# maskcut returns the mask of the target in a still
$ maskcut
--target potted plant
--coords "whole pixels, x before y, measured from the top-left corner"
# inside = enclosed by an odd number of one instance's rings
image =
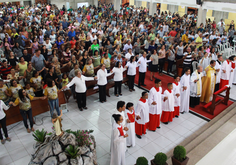
[[[78,151],[79,153],[79,147],[71,145],[69,145],[65,150],[66,155],[68,155],[71,159],[75,159],[78,155],[79,157]]]
[[[39,143],[43,143],[45,140],[45,136],[46,138],[47,133],[43,128],[41,131],[37,130],[34,132],[33,133],[34,140],[38,142]]]
[[[173,154],[174,154],[172,157],[172,164],[175,165],[186,165],[189,159],[190,158],[186,157],[186,150],[183,146],[179,146],[179,145],[175,147],[174,150]]]
[[[156,154],[153,160],[151,160],[151,165],[169,165],[165,162],[167,161],[167,157],[165,153],[160,152]]]
[[[144,157],[138,157],[138,159],[136,161],[136,165],[148,165],[148,160]]]

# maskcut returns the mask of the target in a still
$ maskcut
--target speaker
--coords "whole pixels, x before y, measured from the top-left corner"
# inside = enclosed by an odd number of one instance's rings
[[[198,5],[202,5],[202,0],[196,0],[196,4]]]

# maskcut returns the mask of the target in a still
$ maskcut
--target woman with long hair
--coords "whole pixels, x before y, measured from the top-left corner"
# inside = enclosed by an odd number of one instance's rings
[[[114,92],[115,96],[119,97],[119,95],[122,95],[122,91],[121,88],[123,77],[123,73],[126,69],[125,70],[121,64],[121,62],[117,61],[114,68],[112,69],[111,73],[114,73],[114,79],[115,85],[114,89],[115,87]]]
[[[127,62],[126,67],[127,69],[128,67],[127,74],[129,78],[128,84],[129,88],[129,90],[130,92],[135,91],[134,86],[134,81],[136,73],[136,69],[138,66],[136,61],[135,60],[135,56],[131,56],[129,61]]]
[[[45,99],[45,97],[34,97],[29,94],[28,95],[24,89],[20,89],[18,92],[18,96],[14,102],[15,103],[11,102],[8,104],[11,105],[15,106],[19,105],[20,113],[23,119],[24,125],[27,130],[28,134],[29,133],[32,131],[34,131],[33,124],[34,126],[33,119],[31,105],[31,101],[34,100],[41,99]],[[27,116],[30,122],[30,126],[31,130],[29,128],[27,121]]]

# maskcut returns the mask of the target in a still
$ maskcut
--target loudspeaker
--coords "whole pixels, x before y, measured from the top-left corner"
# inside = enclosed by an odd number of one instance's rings
[[[198,5],[202,5],[202,0],[196,0],[196,4]]]

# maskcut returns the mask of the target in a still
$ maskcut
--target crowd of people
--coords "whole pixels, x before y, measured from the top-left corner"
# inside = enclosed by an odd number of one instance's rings
[[[189,111],[189,106],[194,107],[201,102],[209,102],[212,98],[213,92],[227,85],[236,84],[235,55],[225,60],[218,50],[218,45],[228,42],[232,45],[236,26],[233,21],[227,26],[222,19],[217,25],[215,21],[207,20],[199,26],[196,25],[197,15],[190,12],[182,16],[177,13],[155,11],[154,15],[148,15],[149,10],[143,7],[137,8],[130,6],[121,6],[120,11],[114,10],[114,4],[101,4],[97,6],[81,7],[77,9],[63,7],[59,9],[56,5],[46,4],[39,4],[31,6],[15,6],[3,3],[0,8],[0,47],[2,51],[0,74],[1,74],[0,87],[0,97],[1,101],[0,120],[6,139],[10,141],[6,128],[6,117],[4,111],[8,109],[7,105],[19,105],[24,124],[28,132],[34,131],[31,106],[30,101],[36,99],[48,99],[52,118],[55,107],[58,116],[62,115],[59,109],[58,96],[57,92],[63,90],[70,90],[76,96],[78,107],[80,111],[86,110],[86,86],[85,81],[96,80],[99,88],[99,99],[101,103],[106,102],[106,93],[107,77],[114,74],[114,93],[116,97],[122,96],[122,88],[123,72],[127,71],[129,92],[135,91],[134,82],[136,74],[139,75],[138,86],[146,86],[145,81],[147,68],[150,72],[150,81],[155,80],[154,86],[149,93],[144,92],[135,110],[132,103],[118,102],[117,107],[118,113],[114,114],[112,142],[122,143],[121,138],[127,138],[127,146],[134,146],[135,133],[139,139],[146,132],[146,128],[153,131],[160,127],[160,121],[166,124],[179,116],[179,112],[183,113]],[[155,74],[163,75],[164,65],[168,63],[166,74],[174,75],[173,67],[178,60],[183,60],[183,70],[182,77],[176,76],[168,85],[167,90],[162,91],[161,80],[155,78]],[[124,155],[119,155],[118,165],[123,164]],[[0,133],[1,143],[6,143],[1,133]],[[30,130],[27,123],[27,115],[30,122]],[[119,154],[115,147],[112,153]],[[124,122],[130,123],[128,129]],[[127,108],[126,116],[122,113]],[[137,66],[139,74],[136,73]],[[193,63],[198,64],[193,67]],[[126,149],[126,145],[121,149]],[[111,158],[117,159],[117,156]]]

